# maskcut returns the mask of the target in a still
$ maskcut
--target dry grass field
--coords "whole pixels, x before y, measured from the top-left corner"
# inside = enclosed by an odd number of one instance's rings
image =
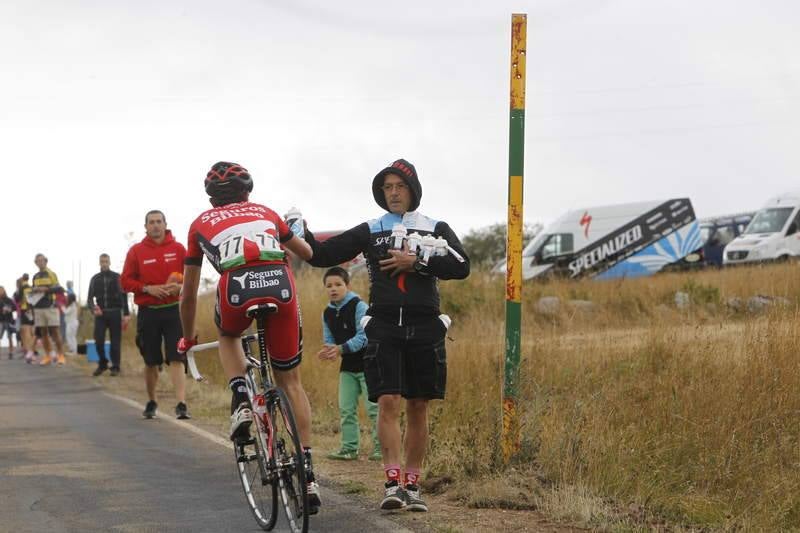
[[[426,469],[426,489],[461,505],[475,508],[536,509],[552,521],[605,530],[784,530],[800,528],[800,325],[800,277],[797,264],[661,275],[634,281],[527,283],[524,288],[524,332],[521,393],[522,439],[520,454],[507,469],[499,462],[499,426],[503,357],[504,305],[503,280],[477,271],[464,282],[441,282],[442,309],[454,318],[448,345],[448,398],[432,406],[430,423],[432,439]],[[337,364],[321,362],[314,355],[321,345],[321,313],[326,303],[318,270],[305,270],[298,275],[304,321],[305,357],[301,372],[313,406],[315,436],[334,446],[338,429]],[[200,367],[214,383],[202,391],[192,387],[190,401],[196,415],[223,411],[227,403],[224,379],[214,357],[204,357]],[[758,295],[789,299],[758,312],[726,305],[730,298]],[[202,342],[214,338],[210,299],[199,317]],[[558,296],[562,305],[553,313],[537,313],[535,304],[542,296]],[[692,303],[682,309],[674,305],[677,290],[688,294]],[[354,289],[367,299],[366,275],[354,280]],[[568,303],[572,300],[591,300],[593,308]]]

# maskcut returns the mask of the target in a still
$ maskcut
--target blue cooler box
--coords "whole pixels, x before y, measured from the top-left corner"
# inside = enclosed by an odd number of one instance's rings
[[[90,362],[99,362],[99,358],[98,354],[94,340],[86,340],[86,350],[87,360]],[[105,352],[106,358],[110,363],[110,341],[105,341]]]

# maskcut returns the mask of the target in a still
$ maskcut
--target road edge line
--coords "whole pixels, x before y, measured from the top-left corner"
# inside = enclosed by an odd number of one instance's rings
[[[219,445],[226,448],[232,448],[231,442],[208,431],[198,427],[190,422],[183,420],[183,421],[167,416],[157,416],[158,420],[164,421],[185,429],[193,433]],[[143,411],[145,406],[129,398],[110,393],[105,391],[100,391],[106,396]]]
[[[199,436],[226,448],[231,448],[231,442],[208,431],[200,428],[189,422],[169,417],[160,417],[156,419],[170,423],[180,428],[185,429]],[[400,522],[394,521],[382,515],[375,515],[368,518],[369,522],[384,531],[390,531],[394,533],[413,533],[413,531]],[[328,487],[321,487],[326,500],[335,505],[345,505],[357,508],[362,512],[367,510],[362,506],[343,495]],[[143,411],[145,406],[132,399],[102,390],[100,392],[105,396],[137,409]],[[362,519],[366,519],[362,514]]]

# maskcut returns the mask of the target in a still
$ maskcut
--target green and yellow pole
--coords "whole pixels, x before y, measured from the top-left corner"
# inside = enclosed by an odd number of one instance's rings
[[[519,369],[521,345],[522,242],[523,232],[524,123],[525,119],[525,79],[527,18],[525,14],[512,14],[511,54],[509,162],[506,297],[506,325],[505,374],[503,392],[502,448],[504,461],[507,465],[520,446],[520,432],[518,412]]]

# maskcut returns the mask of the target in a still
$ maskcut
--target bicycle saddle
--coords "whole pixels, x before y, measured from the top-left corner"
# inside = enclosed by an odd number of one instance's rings
[[[264,304],[259,304],[248,307],[246,311],[246,315],[250,318],[257,318],[262,317],[268,314],[275,313],[278,311],[277,305],[272,303],[266,303]]]

